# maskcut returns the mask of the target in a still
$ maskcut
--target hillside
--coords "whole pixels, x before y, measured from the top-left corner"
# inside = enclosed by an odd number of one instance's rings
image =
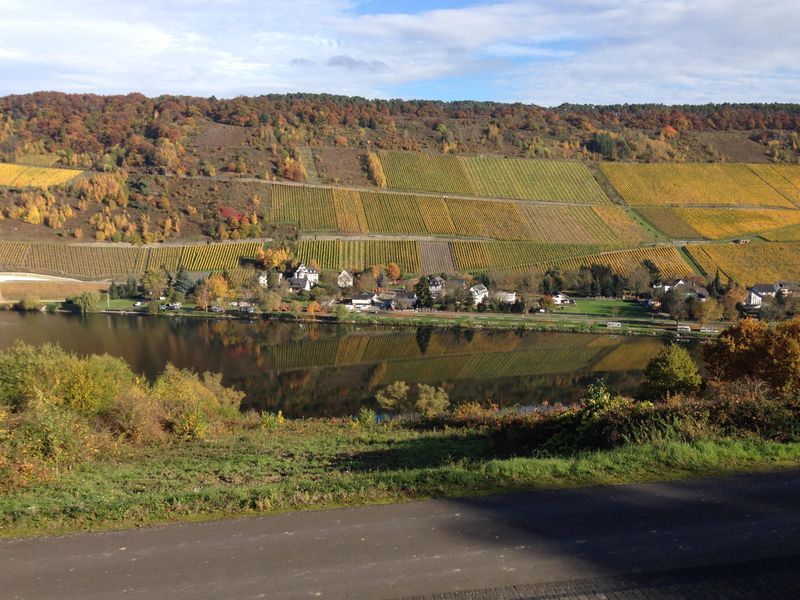
[[[570,270],[592,261],[608,264],[627,275],[646,258],[658,264],[665,275],[711,275],[717,271],[748,284],[760,278],[760,271],[783,278],[800,278],[800,181],[797,144],[800,105],[561,107],[550,109],[521,105],[386,101],[303,95],[231,99],[112,97],[35,94],[0,98],[0,255],[0,267],[93,279],[139,274],[153,266],[199,270],[240,270],[262,242],[291,243],[299,260],[315,260],[323,269],[359,268],[396,261],[407,272],[476,272],[519,273],[557,266]],[[198,253],[196,242],[259,240]],[[753,241],[747,248],[728,243],[742,237]]]

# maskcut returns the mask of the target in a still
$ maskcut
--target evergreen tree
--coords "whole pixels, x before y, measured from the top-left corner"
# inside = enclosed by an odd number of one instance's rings
[[[191,277],[185,268],[182,265],[177,272],[172,286],[175,292],[185,295],[188,295],[195,285]]]
[[[431,294],[427,277],[421,277],[415,287],[415,291],[417,296],[418,306],[422,308],[433,308],[433,298]]]

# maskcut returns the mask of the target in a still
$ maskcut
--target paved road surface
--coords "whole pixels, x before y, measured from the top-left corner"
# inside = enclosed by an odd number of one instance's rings
[[[619,598],[692,598],[688,592],[654,596],[608,593],[592,595],[523,595],[519,589],[561,589],[547,583],[580,580],[617,583],[622,575],[671,570],[745,561],[750,565],[726,571],[751,578],[766,565],[782,565],[783,573],[797,575],[800,555],[800,470],[786,472],[672,483],[527,493],[304,513],[132,531],[0,542],[0,597],[78,599],[134,597],[161,598],[393,598],[470,590],[485,591],[435,597],[492,598],[552,597]],[[777,597],[799,581],[781,577],[771,584]]]

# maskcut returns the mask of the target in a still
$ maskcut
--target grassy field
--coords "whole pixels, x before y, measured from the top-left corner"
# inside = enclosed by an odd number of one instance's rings
[[[404,190],[530,200],[606,204],[610,202],[586,166],[579,162],[513,159],[490,157],[475,158],[387,151],[378,154],[390,188]]]
[[[707,273],[714,273],[717,267],[728,277],[743,285],[774,282],[782,279],[793,280],[800,280],[800,243],[760,243],[754,242],[747,244],[708,244],[687,246],[690,253]]]
[[[658,480],[795,466],[800,459],[800,444],[784,444],[755,440],[703,440],[690,443],[668,441],[544,458],[496,458],[489,436],[477,429],[419,430],[401,427],[363,429],[350,422],[292,421],[277,429],[240,432],[213,440],[129,448],[102,456],[58,478],[0,495],[0,533],[9,536],[120,528],[163,523],[450,496],[530,489],[544,489]]]
[[[100,292],[108,289],[108,284],[101,282],[62,282],[46,281],[24,282],[18,281],[0,283],[0,300],[9,301],[16,301],[26,298],[36,297],[41,301],[63,301],[70,297],[75,296],[85,291],[93,291]]]
[[[627,203],[633,206],[672,206],[717,205],[726,206],[751,205],[771,207],[794,208],[795,204],[781,192],[782,187],[776,188],[761,176],[751,165],[743,164],[648,164],[600,163],[599,167]]]
[[[12,164],[0,163],[0,186],[19,188],[26,188],[30,187],[45,189],[52,186],[66,183],[82,174],[81,170],[42,167]]]

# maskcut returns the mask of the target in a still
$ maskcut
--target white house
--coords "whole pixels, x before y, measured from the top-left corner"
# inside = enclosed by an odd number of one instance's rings
[[[346,270],[342,270],[337,279],[337,284],[339,288],[349,288],[353,287],[354,283],[354,278],[352,274]]]
[[[768,297],[775,297],[777,293],[776,286],[772,284],[754,284],[748,291],[748,295],[746,299],[746,305],[753,307],[760,307],[764,299]]]
[[[487,287],[482,284],[477,284],[468,289],[471,295],[473,300],[473,304],[476,306],[483,302],[487,298],[489,293]]]
[[[575,304],[575,301],[571,298],[560,292],[553,296],[553,301],[555,305],[568,305]]]
[[[498,302],[504,304],[514,304],[517,298],[516,292],[497,291],[493,295],[494,299]]]
[[[440,276],[429,276],[428,278],[429,288],[430,292],[435,296],[440,294],[445,287],[446,281]]]
[[[310,283],[311,287],[317,285],[319,280],[319,274],[317,270],[311,267],[308,267],[301,263],[297,268],[293,276],[294,279],[299,279],[303,278],[307,279]]]
[[[365,308],[372,306],[373,302],[377,301],[377,297],[373,294],[368,292],[366,292],[353,296],[351,303],[354,309],[362,310]]]
[[[653,289],[658,292],[662,291],[665,293],[669,292],[670,290],[679,286],[684,286],[688,284],[688,282],[682,279],[678,278],[665,282],[660,283],[653,286]]]

